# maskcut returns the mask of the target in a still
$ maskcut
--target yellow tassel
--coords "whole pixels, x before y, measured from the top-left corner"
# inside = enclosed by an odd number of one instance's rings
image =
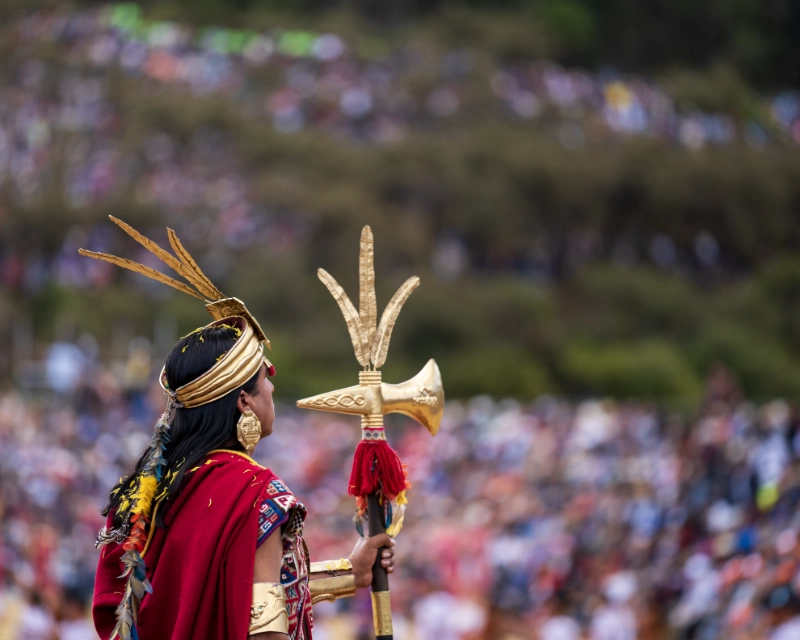
[[[135,505],[132,509],[132,513],[150,515],[151,506],[157,487],[157,479],[153,476],[140,477],[136,493],[131,497],[136,501]]]
[[[404,490],[398,494],[393,502],[393,518],[390,526],[386,529],[386,533],[391,537],[395,537],[401,530],[403,526],[405,507],[408,503],[408,501]]]
[[[386,530],[387,535],[393,538],[397,536],[402,528],[403,524],[404,515],[401,515],[396,522],[392,523]]]
[[[389,536],[394,538],[398,535],[402,528],[404,523],[404,509],[398,507],[392,521],[386,531]]]

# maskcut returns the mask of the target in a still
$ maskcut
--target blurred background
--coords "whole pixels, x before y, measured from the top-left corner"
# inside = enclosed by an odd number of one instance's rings
[[[1,0],[0,5],[0,611],[0,638],[81,640],[95,637],[87,616],[97,555],[93,545],[108,491],[145,446],[164,404],[155,376],[177,338],[209,320],[201,305],[159,284],[76,254],[79,246],[161,266],[106,219],[113,213],[165,246],[169,225],[221,290],[245,300],[272,340],[278,416],[274,435],[256,451],[309,507],[308,540],[314,559],[348,555],[355,537],[345,483],[358,434],[357,420],[296,411],[295,399],[355,383],[356,363],[340,312],[314,274],[323,266],[351,293],[357,289],[358,237],[364,223],[374,229],[379,307],[413,273],[423,278],[396,325],[384,380],[403,382],[434,356],[442,370],[449,405],[437,439],[405,419],[390,420],[390,440],[408,465],[413,486],[392,589],[397,640],[630,640],[799,638],[798,619],[800,451],[800,129],[800,5],[787,0],[687,2],[611,0],[176,0],[138,5]],[[315,639],[370,639],[369,597],[316,607]]]

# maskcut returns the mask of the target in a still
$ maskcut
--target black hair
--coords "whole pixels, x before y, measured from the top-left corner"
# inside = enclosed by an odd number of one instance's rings
[[[164,455],[166,462],[163,477],[156,491],[157,496],[166,488],[167,493],[158,510],[155,524],[160,528],[165,528],[165,517],[170,505],[170,499],[180,488],[184,473],[195,466],[211,451],[222,448],[225,443],[236,435],[236,425],[240,415],[236,404],[241,390],[255,396],[260,370],[240,388],[213,402],[193,408],[177,408],[170,424],[169,438]],[[172,349],[167,358],[165,366],[166,379],[170,389],[176,389],[194,380],[214,366],[218,359],[234,345],[237,336],[234,329],[223,326],[214,326],[193,332],[180,340]],[[136,463],[133,473],[116,485],[103,512],[104,516],[117,508],[123,497],[135,482],[149,455],[149,445]],[[114,526],[118,527],[121,523],[115,513]],[[244,450],[237,442],[234,449]]]

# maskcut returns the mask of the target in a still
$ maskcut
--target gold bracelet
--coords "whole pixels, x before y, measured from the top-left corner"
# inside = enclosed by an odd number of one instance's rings
[[[337,572],[352,571],[352,564],[350,560],[342,558],[337,560],[330,560],[310,563],[310,569],[309,573],[329,573],[335,576]]]
[[[282,585],[273,583],[254,583],[253,588],[253,595],[248,636],[268,632],[274,632],[288,634],[288,617],[286,609],[286,596],[285,589]]]
[[[355,578],[354,574],[350,574],[309,581],[309,588],[312,599],[312,605],[324,601],[332,602],[340,598],[349,597],[355,595],[356,591]]]

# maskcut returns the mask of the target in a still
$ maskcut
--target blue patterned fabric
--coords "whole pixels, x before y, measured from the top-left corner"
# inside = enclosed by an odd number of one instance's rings
[[[306,509],[295,497],[282,481],[275,479],[265,489],[268,497],[264,499],[260,507],[257,546],[261,545],[274,531],[284,526],[297,511],[300,515],[300,527],[302,532],[302,522],[305,517]]]

